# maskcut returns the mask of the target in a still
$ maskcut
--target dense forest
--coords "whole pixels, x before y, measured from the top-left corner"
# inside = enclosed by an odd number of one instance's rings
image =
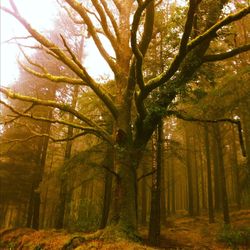
[[[130,0],[57,0],[58,10],[52,30],[40,31],[29,20],[24,18],[13,0],[9,0],[9,6],[1,5],[1,11],[7,13],[23,26],[28,33],[24,36],[11,39],[20,49],[18,79],[9,86],[1,82],[0,90],[0,249],[155,249],[159,247],[167,249],[250,249],[250,33],[250,8],[248,0],[191,0],[187,1],[153,0],[136,1]],[[113,73],[100,76],[91,75],[85,65],[86,56],[92,53],[87,44],[91,40]],[[97,58],[91,72],[102,65]]]

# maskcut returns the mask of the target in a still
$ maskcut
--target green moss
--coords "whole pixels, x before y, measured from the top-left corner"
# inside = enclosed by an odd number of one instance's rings
[[[109,242],[127,241],[138,242],[142,242],[142,238],[133,230],[119,224],[115,225],[111,225],[105,228],[101,237],[102,240]]]

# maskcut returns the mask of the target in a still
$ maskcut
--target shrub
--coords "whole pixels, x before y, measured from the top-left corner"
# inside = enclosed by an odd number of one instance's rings
[[[234,229],[230,227],[224,227],[222,231],[219,233],[218,237],[218,241],[225,243],[233,249],[239,249],[239,246],[250,246],[250,228]]]

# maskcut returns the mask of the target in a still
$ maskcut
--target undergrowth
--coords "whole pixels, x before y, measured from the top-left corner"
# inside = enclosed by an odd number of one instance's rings
[[[217,238],[219,242],[223,242],[224,243],[228,246],[230,247],[234,250],[238,250],[240,246],[241,247],[246,247],[247,250],[249,246],[250,248],[250,227],[243,228],[239,229],[231,228],[233,227],[226,226],[220,231]]]

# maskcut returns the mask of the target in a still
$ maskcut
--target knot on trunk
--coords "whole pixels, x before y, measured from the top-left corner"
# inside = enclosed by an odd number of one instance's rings
[[[118,129],[116,133],[116,143],[121,146],[126,144],[127,140],[127,135],[122,129]]]

